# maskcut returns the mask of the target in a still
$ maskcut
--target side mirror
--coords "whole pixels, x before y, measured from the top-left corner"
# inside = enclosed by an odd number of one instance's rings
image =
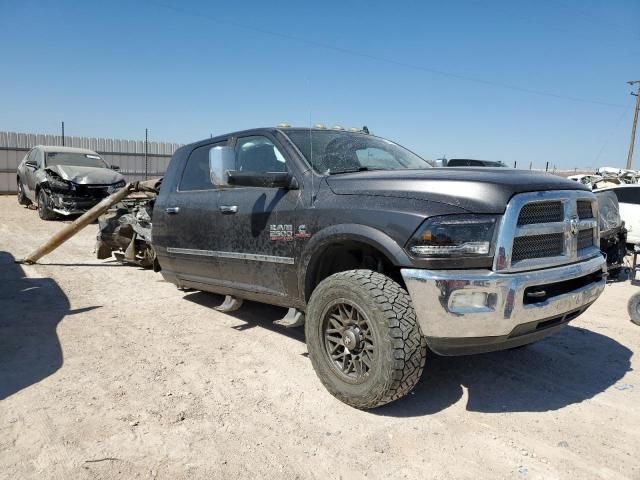
[[[252,172],[230,171],[228,174],[228,183],[231,185],[270,188],[282,188],[290,190],[294,190],[299,189],[299,184],[296,178],[287,172]]]
[[[235,154],[234,149],[228,146],[217,146],[210,149],[209,160],[210,180],[213,185],[221,187],[229,186],[228,176],[228,172],[235,170]]]
[[[111,169],[115,171],[119,171],[120,169],[121,168],[117,165],[111,165],[110,168]]]
[[[24,164],[28,167],[37,168],[37,161],[33,160],[29,160]]]

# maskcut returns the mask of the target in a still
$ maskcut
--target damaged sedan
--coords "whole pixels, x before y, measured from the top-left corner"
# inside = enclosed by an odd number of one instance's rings
[[[24,158],[18,167],[17,174],[18,202],[23,205],[36,204],[41,219],[52,220],[59,216],[68,216],[84,213],[110,194],[125,185],[124,177],[116,171],[118,167],[108,165],[96,152],[87,149],[55,146],[35,146]]]

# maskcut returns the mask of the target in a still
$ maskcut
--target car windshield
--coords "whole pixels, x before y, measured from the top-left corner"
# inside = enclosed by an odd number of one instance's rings
[[[108,166],[101,157],[95,154],[90,154],[71,152],[47,152],[45,165],[48,166],[64,165],[103,168],[108,168]]]
[[[401,146],[385,139],[362,133],[338,131],[308,129],[287,131],[287,135],[298,148],[316,171],[326,174],[335,174],[373,170],[422,169],[432,167],[427,161]]]

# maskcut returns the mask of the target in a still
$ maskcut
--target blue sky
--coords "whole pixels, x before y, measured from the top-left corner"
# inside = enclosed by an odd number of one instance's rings
[[[396,140],[427,158],[462,157],[501,160],[510,165],[543,167],[546,161],[564,168],[625,165],[634,101],[626,81],[640,78],[640,3],[636,0],[587,0],[507,1],[451,0],[446,2],[304,1],[221,2],[162,0],[127,2],[0,0],[0,130],[55,133],[64,119],[67,134],[141,139],[148,127],[151,139],[185,143],[243,128],[274,125],[284,121],[298,126],[316,123],[368,126],[374,133]],[[640,169],[640,145],[633,165]]]

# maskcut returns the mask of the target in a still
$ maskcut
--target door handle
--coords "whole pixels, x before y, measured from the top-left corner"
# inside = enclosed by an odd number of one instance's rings
[[[168,214],[175,214],[179,213],[180,210],[179,207],[169,207],[165,209],[165,212]]]
[[[220,211],[224,214],[233,214],[237,213],[238,209],[238,205],[223,205],[219,207]]]

